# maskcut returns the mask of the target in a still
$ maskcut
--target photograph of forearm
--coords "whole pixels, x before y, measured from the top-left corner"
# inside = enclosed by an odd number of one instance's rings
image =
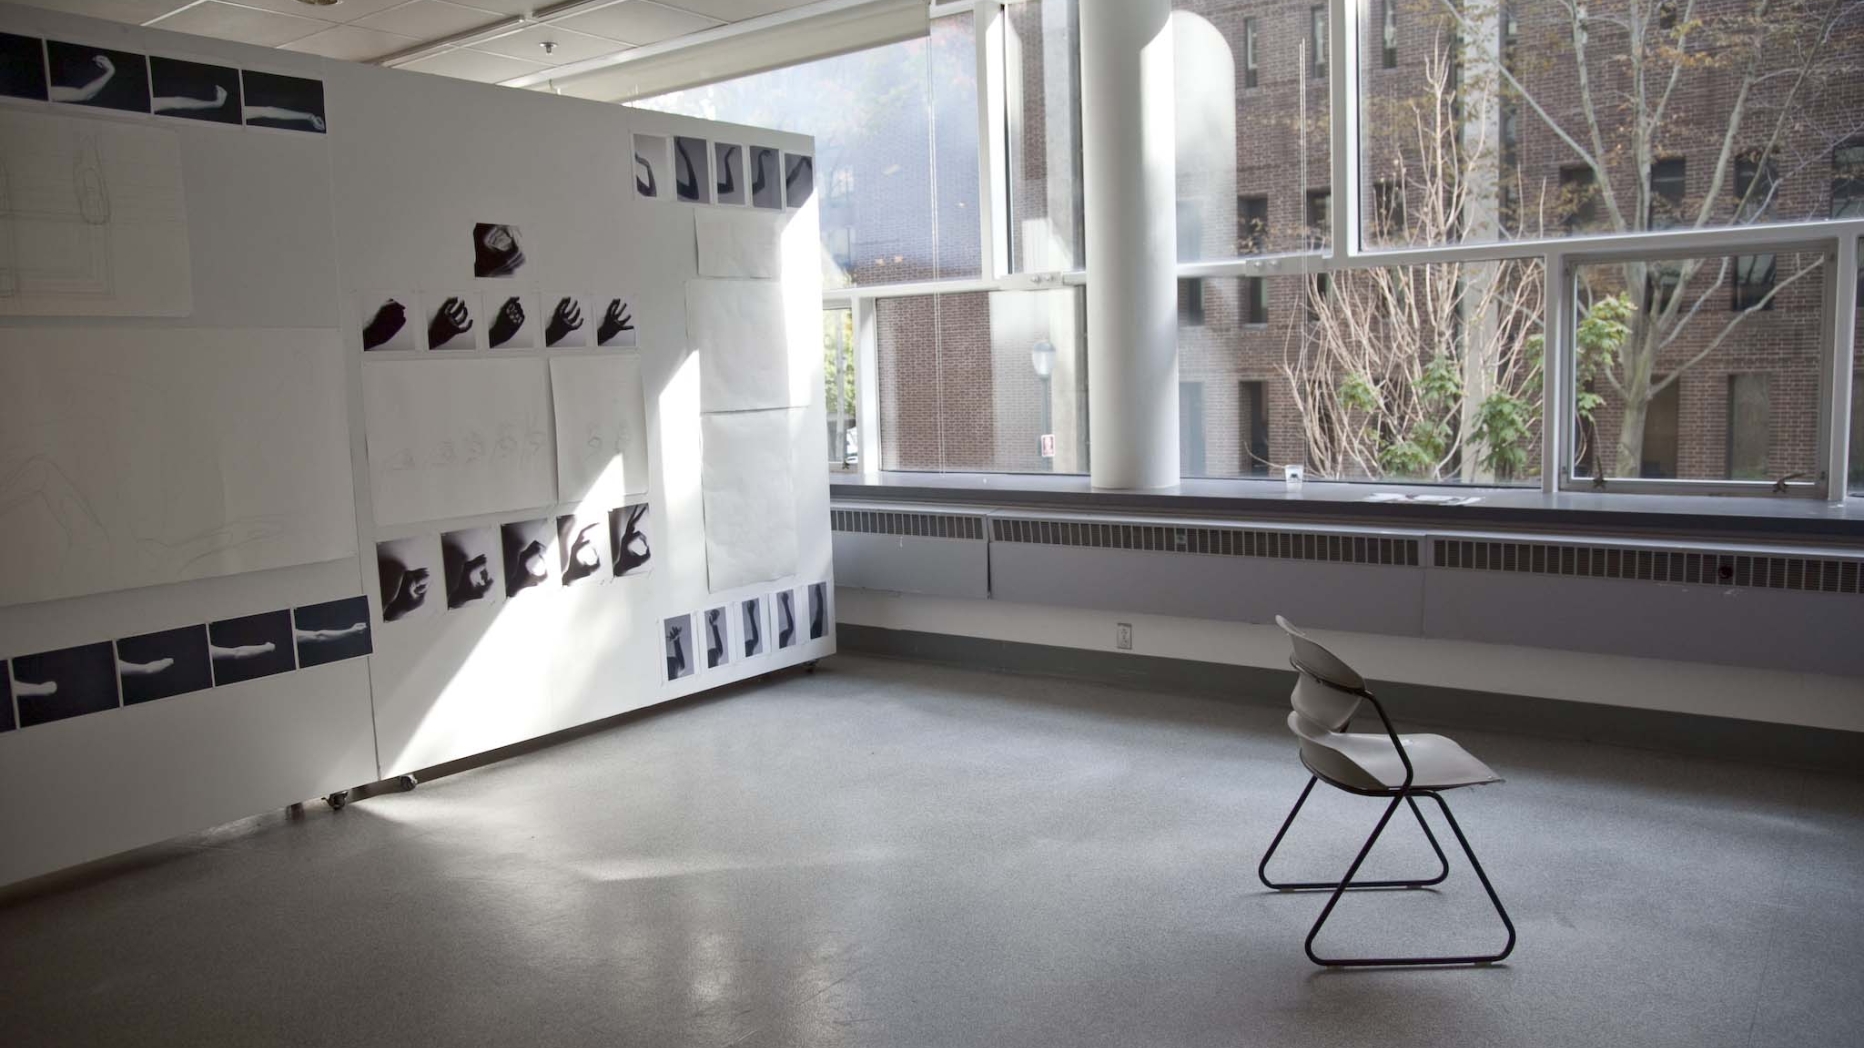
[[[612,570],[616,577],[646,573],[651,566],[651,551],[648,533],[649,504],[641,503],[617,508],[609,511]]]
[[[22,728],[118,707],[118,678],[113,645],[108,641],[17,657],[11,660],[13,691],[18,707],[19,723]]]
[[[714,157],[716,173],[715,202],[721,204],[743,205],[748,203],[749,197],[744,170],[744,147],[726,143],[714,143]]]
[[[373,652],[369,608],[365,597],[357,596],[298,608],[293,611],[293,624],[299,669],[365,656]]]
[[[208,629],[209,653],[216,687],[292,671],[296,666],[292,620],[290,611],[279,610],[209,623]]]
[[[750,157],[752,202],[755,207],[776,210],[783,209],[783,192],[779,149],[765,147],[752,147]]]
[[[442,567],[445,581],[447,608],[454,610],[478,604],[495,602],[503,593],[498,581],[503,559],[499,546],[498,529],[487,527],[445,533],[441,537]]]
[[[747,658],[764,654],[768,650],[765,606],[762,598],[750,598],[740,602],[741,631],[743,655]]]
[[[777,636],[779,649],[792,647],[799,641],[796,625],[794,594],[791,590],[782,590],[775,595],[775,608]]]
[[[636,196],[646,199],[659,199],[663,194],[664,169],[667,162],[668,144],[666,137],[649,135],[635,135],[633,141],[634,147],[633,168]]]
[[[702,139],[682,137],[675,137],[673,141],[676,197],[681,201],[699,203],[708,201],[710,187],[710,153],[708,143]]]
[[[808,640],[822,640],[826,632],[828,589],[827,584],[818,582],[808,587]]]
[[[323,84],[317,80],[248,71],[243,71],[244,113],[246,125],[322,134],[326,131]]]
[[[0,32],[0,96],[40,101],[48,100],[47,77],[43,40],[36,38]]]
[[[49,97],[50,101],[124,111],[147,113],[151,109],[147,61],[143,55],[51,40],[46,45],[49,73]]]
[[[804,205],[813,193],[813,158],[807,155],[785,154],[786,171],[785,176],[785,205],[789,208],[799,208]]]
[[[704,639],[706,654],[706,665],[708,669],[716,668],[729,662],[730,658],[728,639],[729,627],[726,607],[722,606],[708,609],[703,613]]]
[[[157,56],[150,59],[150,77],[153,113],[165,116],[237,125],[242,121],[240,76],[237,69],[165,58]]]
[[[690,676],[695,668],[692,656],[692,615],[683,615],[664,620],[663,627],[666,680],[671,681]]]
[[[206,689],[213,684],[208,651],[207,626],[198,624],[116,640],[116,663],[124,706]]]

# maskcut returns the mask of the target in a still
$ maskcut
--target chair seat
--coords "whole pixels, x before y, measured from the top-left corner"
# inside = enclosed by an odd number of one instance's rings
[[[1404,784],[1405,768],[1388,735],[1381,733],[1340,733],[1323,731],[1296,712],[1289,715],[1289,728],[1301,738],[1301,757],[1310,771],[1336,785],[1363,791],[1395,790]],[[1456,742],[1444,736],[1432,734],[1405,734],[1398,736],[1414,769],[1413,789],[1447,789],[1500,782],[1500,777]]]

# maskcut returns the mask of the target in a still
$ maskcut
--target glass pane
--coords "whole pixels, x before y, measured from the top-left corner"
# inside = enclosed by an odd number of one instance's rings
[[[1858,299],[1859,314],[1854,319],[1854,372],[1851,394],[1848,490],[1851,495],[1864,495],[1864,323],[1858,323],[1858,319],[1864,319],[1864,294],[1859,294]],[[1864,275],[1859,278],[1859,290],[1864,292]]]
[[[1542,266],[1536,260],[1334,272],[1323,282],[1315,275],[1204,279],[1201,325],[1179,324],[1180,382],[1201,384],[1201,441],[1180,440],[1203,456],[1201,473],[1191,457],[1186,476],[1280,476],[1284,464],[1303,464],[1315,479],[1534,484],[1541,470]]]
[[[828,460],[833,466],[844,467],[855,465],[859,460],[856,357],[852,308],[823,310],[823,333],[825,406],[828,434]]]
[[[1079,96],[1079,28],[1076,0],[1041,0],[1007,7],[1005,82],[1009,172],[1012,272],[1076,271],[1084,266],[1082,171]]]
[[[639,107],[813,135],[826,288],[980,276],[981,230],[978,218],[977,90],[973,18],[966,14],[934,20],[930,36],[632,102]]]
[[[1818,473],[1824,258],[1809,254],[1770,255],[1766,282],[1743,284],[1744,257],[1685,258],[1582,266],[1577,270],[1575,475],[1621,478],[1772,481],[1793,473],[1810,480]]]
[[[888,298],[877,300],[882,467],[891,470],[1083,473],[1087,471],[1087,387],[1083,299],[1077,287],[1027,292],[985,292]]]
[[[1331,236],[1324,220],[1330,183],[1329,92],[1324,45],[1327,7],[1252,0],[1172,0],[1176,78],[1177,193],[1181,210],[1196,215],[1193,242],[1179,241],[1179,255],[1185,260],[1207,260],[1328,245]]]
[[[1749,2],[1671,3],[1666,0],[1381,0],[1365,6],[1362,40],[1362,236],[1368,246],[1417,245],[1807,220],[1829,217],[1864,204],[1864,149],[1857,135],[1857,70],[1864,57],[1864,27],[1854,5],[1794,0],[1757,7]],[[1394,186],[1407,222],[1392,223],[1370,200],[1380,181]]]

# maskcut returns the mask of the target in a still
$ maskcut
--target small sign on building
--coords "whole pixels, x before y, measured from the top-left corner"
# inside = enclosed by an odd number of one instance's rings
[[[1041,458],[1050,459],[1055,458],[1055,437],[1053,433],[1039,435],[1039,450]]]

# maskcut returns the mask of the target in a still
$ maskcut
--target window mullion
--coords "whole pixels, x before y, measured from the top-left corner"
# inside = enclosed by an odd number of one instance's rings
[[[1007,122],[1006,57],[1007,16],[1001,0],[979,0],[973,11],[977,70],[978,106],[979,217],[983,249],[982,278],[997,279],[1009,274],[1011,246]]]
[[[1331,149],[1331,258],[1350,258],[1360,254],[1359,147],[1359,55],[1360,15],[1366,0],[1328,0],[1329,26],[1328,43]]]
[[[853,314],[857,376],[856,415],[861,473],[870,477],[877,476],[881,469],[881,405],[879,391],[877,301],[866,298],[855,298],[849,304]]]
[[[1843,504],[1849,488],[1849,463],[1852,391],[1855,350],[1859,254],[1857,237],[1848,235],[1838,241],[1829,279],[1833,292],[1826,297],[1829,308],[1827,328],[1831,335],[1832,349],[1826,392],[1826,497],[1830,502]]]
[[[1542,491],[1551,495],[1559,491],[1572,458],[1573,419],[1576,376],[1570,330],[1573,326],[1573,294],[1568,263],[1562,251],[1553,250],[1543,258],[1543,356],[1541,421]]]

